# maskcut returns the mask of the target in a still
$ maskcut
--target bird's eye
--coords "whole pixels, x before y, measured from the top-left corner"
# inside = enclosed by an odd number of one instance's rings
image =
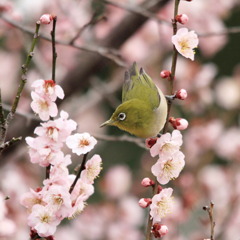
[[[124,113],[119,113],[118,118],[121,122],[122,121],[125,120],[126,116],[126,114]]]

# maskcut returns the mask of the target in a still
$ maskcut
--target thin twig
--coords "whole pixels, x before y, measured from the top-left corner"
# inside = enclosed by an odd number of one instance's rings
[[[51,32],[52,48],[52,79],[55,83],[56,67],[56,63],[57,55],[55,43],[56,40],[55,39],[56,24],[57,20],[57,16],[54,16],[53,19],[53,27]]]
[[[120,54],[120,52],[115,49],[103,47],[101,46],[96,46],[92,44],[90,45],[80,46],[76,44],[71,44],[70,46],[69,41],[67,41],[55,40],[55,43],[61,45],[72,47],[76,49],[94,53],[96,53],[113,61],[118,65],[122,67],[127,67],[127,65],[123,60]],[[35,32],[31,29],[21,25],[14,21],[9,19],[6,17],[2,15],[0,18],[3,20],[16,28],[17,28],[24,32],[32,35]],[[38,36],[43,39],[48,41],[52,41],[51,38],[45,35],[42,34]]]
[[[170,80],[170,95],[173,95],[174,93],[174,82],[176,69],[177,59],[178,53],[174,45],[173,46],[172,64],[171,69],[171,76],[169,82]],[[178,13],[178,9],[180,1],[181,0],[175,0],[174,9],[174,15],[172,20],[173,34],[174,35],[176,34],[177,30],[177,23],[175,19],[175,17]],[[146,236],[146,240],[151,240],[151,232],[153,221],[149,213],[147,228]],[[163,133],[165,133],[167,132],[168,124],[168,120],[170,115],[172,103],[172,101],[168,101],[168,110],[167,115],[166,122],[163,129]],[[158,190],[158,184],[155,184],[153,187],[153,195],[157,194]],[[157,179],[155,182],[157,183]]]
[[[101,16],[97,17],[97,13],[94,13],[89,21],[90,22],[88,22],[81,27],[77,33],[69,42],[70,45],[73,45],[76,40],[80,37],[82,33],[86,28],[99,22],[102,20],[106,20],[106,17],[105,16]]]
[[[6,129],[6,125],[5,127],[6,120],[5,118],[3,109],[2,104],[1,89],[0,90],[0,147],[4,142],[4,136]]]
[[[85,154],[84,154],[82,162],[78,172],[74,180],[74,181],[71,186],[69,190],[70,195],[71,194],[77,182],[80,177],[81,172],[85,169],[85,165],[87,158],[88,153],[87,153]]]
[[[133,137],[126,135],[116,136],[102,135],[98,134],[94,134],[94,137],[99,140],[109,141],[113,141],[128,142],[134,143],[138,146],[144,149],[146,149],[146,147],[144,143],[141,139]]]
[[[131,6],[128,4],[129,5],[118,3],[120,2],[115,2],[107,0],[100,0],[104,3],[120,8],[136,14],[138,14],[151,19],[159,23],[161,23],[163,22],[167,24],[171,25],[171,22],[170,22],[163,18],[158,17],[154,14],[153,14],[149,11],[137,5]]]
[[[21,135],[20,137],[14,137],[10,140],[2,144],[1,144],[0,148],[0,152],[7,148],[11,146],[15,143],[22,140],[22,139]]]
[[[213,202],[210,202],[210,208],[209,206],[205,206],[204,205],[203,210],[208,212],[210,222],[211,226],[211,234],[210,239],[213,240],[214,240],[214,233],[215,223],[213,214],[214,204]]]

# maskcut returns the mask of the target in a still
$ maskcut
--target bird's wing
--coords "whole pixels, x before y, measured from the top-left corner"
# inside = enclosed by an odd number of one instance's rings
[[[160,104],[161,98],[159,94],[158,89],[150,77],[146,74],[142,68],[138,71],[136,63],[133,63],[133,66],[129,69],[130,70],[125,72],[125,77],[123,86],[122,91],[122,102],[128,101],[128,100],[136,98],[141,100],[149,104],[152,109],[154,109],[158,108],[159,104]]]

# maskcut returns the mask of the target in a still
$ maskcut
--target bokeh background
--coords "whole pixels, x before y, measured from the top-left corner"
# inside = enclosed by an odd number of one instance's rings
[[[65,99],[59,102],[59,108],[65,110],[78,124],[78,132],[89,132],[98,139],[98,144],[94,151],[102,156],[103,162],[103,170],[95,185],[95,192],[83,213],[73,220],[64,222],[57,230],[56,239],[87,240],[142,240],[149,210],[138,207],[138,200],[143,197],[151,197],[151,190],[142,187],[140,183],[142,178],[152,176],[150,170],[156,159],[151,158],[148,150],[143,147],[144,139],[134,139],[128,134],[130,141],[122,141],[121,136],[126,134],[114,127],[99,128],[100,124],[109,118],[114,109],[121,101],[121,88],[125,70],[135,61],[150,75],[165,94],[169,94],[169,84],[167,80],[161,79],[159,73],[164,69],[170,69],[172,49],[171,38],[172,33],[171,20],[173,12],[173,1],[167,0],[157,1],[123,0],[119,1],[67,0],[52,1],[44,0],[0,1],[2,15],[0,19],[0,83],[3,105],[7,112],[15,96],[20,79],[20,69],[25,60],[33,36],[26,31],[34,31],[35,23],[44,12],[54,14],[58,16],[56,35],[58,52],[56,75],[57,82],[63,87],[66,95]],[[162,222],[169,227],[169,232],[165,239],[183,240],[187,239],[196,240],[210,237],[210,227],[207,213],[203,211],[202,207],[214,201],[215,235],[217,240],[240,239],[240,165],[240,5],[239,0],[220,1],[214,0],[194,0],[190,2],[181,0],[179,12],[189,15],[189,22],[184,26],[196,32],[199,36],[200,43],[194,61],[178,56],[175,89],[185,88],[188,92],[188,98],[184,101],[175,101],[171,116],[186,118],[189,122],[189,128],[183,132],[184,143],[182,150],[186,157],[186,165],[179,178],[166,185],[174,188],[175,210]],[[0,202],[0,239],[19,240],[28,239],[29,229],[26,223],[27,212],[19,203],[20,196],[31,188],[41,187],[44,176],[44,169],[30,163],[26,144],[24,140],[9,148],[2,154],[0,164],[0,193],[1,199],[9,195],[9,200]],[[27,76],[28,80],[19,104],[18,112],[8,131],[8,138],[22,136],[33,136],[33,129],[40,123],[30,108],[31,83],[37,79],[50,79],[52,55],[50,42],[40,38]],[[41,26],[41,34],[50,38],[51,25]],[[148,8],[151,3],[152,19],[144,16],[143,8]],[[73,156],[73,165],[71,171],[78,164],[79,158]],[[14,22],[16,26],[11,25],[6,18]]]

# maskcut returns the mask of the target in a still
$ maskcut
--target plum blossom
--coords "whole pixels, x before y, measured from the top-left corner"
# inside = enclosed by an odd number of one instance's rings
[[[182,135],[179,130],[175,130],[171,133],[173,134],[167,133],[163,135],[162,135],[152,147],[150,150],[150,153],[152,157],[159,155],[160,158],[168,158],[168,156],[170,156],[175,152],[179,151],[180,147],[182,144]]]
[[[62,157],[62,152],[61,154],[60,147],[63,145],[52,145],[47,138],[43,137],[31,138],[33,137],[26,137],[26,141],[29,146],[29,150],[30,160],[32,163],[38,163],[40,166],[45,167],[52,163],[56,163],[55,162],[60,160],[59,157]]]
[[[187,28],[180,28],[175,35],[172,36],[172,42],[179,53],[183,56],[187,58],[190,58],[193,62],[195,51],[194,53],[194,48],[197,48],[199,41],[197,35],[194,31],[190,31],[190,33]]]
[[[41,96],[34,92],[31,92],[31,96],[33,100],[31,103],[31,107],[34,112],[39,115],[40,119],[44,121],[45,121],[49,120],[50,116],[52,117],[56,117],[58,112],[57,106],[55,102],[51,101],[49,98],[45,98]]]
[[[32,211],[28,217],[28,225],[37,231],[38,235],[41,237],[47,237],[54,234],[56,230],[57,225],[59,225],[61,221],[61,219],[56,216],[52,208],[48,206],[44,206],[37,204],[33,206]]]
[[[70,119],[68,119],[69,114],[61,110],[60,114],[60,118],[53,120],[54,121],[51,120],[45,123],[41,123],[41,127],[36,127],[34,133],[38,135],[39,136],[45,136],[51,139],[52,141],[57,142],[65,142],[66,138],[70,135],[72,131],[76,129],[77,125],[78,124],[74,121]]]
[[[88,160],[85,166],[85,171],[84,169],[81,173],[81,177],[80,178],[85,182],[91,184],[93,184],[94,180],[99,174],[101,170],[102,159],[101,158],[99,155],[95,154],[90,160]]]
[[[20,203],[25,207],[31,210],[33,206],[37,204],[42,205],[46,205],[46,202],[43,201],[42,189],[38,189],[36,190],[30,189],[30,192],[27,192],[22,195],[20,199]]]
[[[91,151],[94,147],[96,145],[97,141],[94,137],[90,136],[90,134],[85,132],[86,133],[79,134],[81,133],[77,133],[68,137],[66,140],[66,143],[69,148],[72,149],[72,152],[77,154],[78,155],[85,154]]]
[[[44,80],[40,79],[35,81],[34,81],[32,85],[31,85],[34,89],[35,93],[42,97],[48,98],[52,101],[54,101],[58,98],[62,99],[64,98],[64,94],[63,89],[52,80]]]
[[[185,164],[184,158],[184,154],[182,152],[178,151],[171,156],[170,156],[166,159],[162,160],[160,159],[153,165],[151,170],[152,170],[153,175],[157,177],[158,182],[161,184],[165,184],[174,179],[178,177]]]
[[[47,205],[52,207],[50,208],[55,211],[55,215],[60,218],[62,219],[68,216],[70,211],[71,211],[72,206],[71,205],[71,200],[70,196],[69,189],[63,186],[57,185],[52,185],[47,191],[43,192],[43,200],[49,204]]]
[[[165,188],[167,189],[162,189],[160,193],[155,195],[154,196],[152,199],[152,203],[150,206],[150,214],[153,219],[153,223],[158,222],[167,215],[173,210],[173,197],[171,196],[173,191],[173,189],[171,188]]]

